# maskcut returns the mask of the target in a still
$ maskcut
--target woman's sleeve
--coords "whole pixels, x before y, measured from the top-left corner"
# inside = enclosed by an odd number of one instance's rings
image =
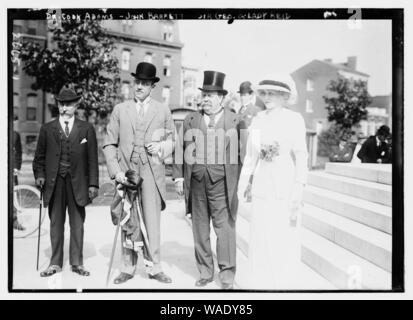
[[[258,149],[260,145],[260,133],[259,128],[257,128],[255,124],[256,122],[254,117],[249,128],[248,133],[247,143],[246,150],[246,154],[244,159],[239,181],[238,190],[238,195],[242,198],[245,190],[250,180],[254,173],[257,163],[259,155],[259,151]]]
[[[308,165],[308,154],[306,142],[306,129],[304,120],[301,114],[297,113],[297,117],[296,124],[294,132],[294,138],[292,151],[293,151],[295,158],[295,182],[305,184],[307,183]]]

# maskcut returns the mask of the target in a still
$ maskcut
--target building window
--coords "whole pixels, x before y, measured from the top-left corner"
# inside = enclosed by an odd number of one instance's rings
[[[311,100],[307,99],[306,102],[306,112],[308,113],[312,113],[313,111],[313,104]]]
[[[169,56],[165,56],[163,62],[163,75],[166,76],[170,76],[171,72],[170,71],[171,57]]]
[[[307,79],[306,84],[307,91],[314,91],[314,81],[310,79]]]
[[[128,71],[130,67],[130,50],[126,49],[125,48],[122,52],[121,69],[124,70]]]
[[[164,25],[163,30],[163,40],[170,42],[174,41],[173,40],[173,26],[168,24],[169,25]]]
[[[121,88],[121,92],[124,99],[129,99],[130,89],[130,83],[126,81],[125,80],[122,84]]]
[[[19,99],[19,94],[16,92],[14,92],[13,95],[13,104],[14,108],[19,108],[20,104]]]
[[[35,94],[29,94],[27,97],[26,117],[26,120],[29,121],[36,121],[37,115],[37,95]]]
[[[164,87],[162,90],[162,94],[163,102],[165,105],[169,105],[170,95],[170,87]]]
[[[144,57],[144,62],[152,63],[152,53],[148,52],[147,52]]]
[[[27,29],[27,34],[32,35],[36,35],[36,28],[30,27]]]

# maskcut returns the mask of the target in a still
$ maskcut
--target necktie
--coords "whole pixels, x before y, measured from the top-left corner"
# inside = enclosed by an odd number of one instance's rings
[[[141,119],[143,119],[144,115],[144,108],[143,104],[139,104],[139,108],[138,117]]]
[[[210,114],[209,117],[210,119],[208,124],[208,128],[214,128],[215,126],[215,114]]]
[[[66,137],[68,137],[70,132],[69,131],[68,123],[70,123],[68,121],[64,121],[65,125],[65,133]]]

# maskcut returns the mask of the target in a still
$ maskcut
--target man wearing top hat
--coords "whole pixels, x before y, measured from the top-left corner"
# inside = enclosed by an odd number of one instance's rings
[[[131,73],[134,79],[135,96],[133,100],[126,101],[115,106],[112,112],[104,140],[103,149],[110,177],[118,183],[126,182],[125,172],[131,169],[137,171],[143,180],[141,194],[141,202],[143,210],[143,216],[148,236],[150,254],[152,258],[153,265],[147,269],[150,278],[165,283],[173,282],[162,270],[160,256],[160,226],[161,210],[165,210],[166,189],[164,160],[172,154],[174,146],[173,139],[174,125],[169,107],[156,101],[151,97],[151,93],[159,79],[156,75],[156,68],[152,63],[140,62],[136,68],[136,73]],[[121,272],[113,283],[117,284],[123,283],[134,277],[138,255],[134,250],[123,246],[122,251],[122,263]]]
[[[51,261],[48,268],[39,275],[43,277],[50,276],[62,270],[63,265],[64,227],[67,207],[69,216],[70,232],[70,246],[69,261],[72,271],[82,276],[89,276],[89,272],[83,267],[83,249],[85,206],[97,196],[98,188],[98,159],[96,133],[92,124],[75,118],[75,113],[81,96],[76,94],[74,90],[65,86],[56,97],[60,114],[57,119],[43,125],[40,130],[37,146],[33,162],[33,170],[37,186],[43,188],[43,199],[45,207],[49,206],[51,247],[52,251]]]
[[[202,112],[193,112],[185,118],[183,126],[183,140],[176,148],[183,147],[184,153],[183,165],[176,163],[174,167],[174,178],[178,194],[184,194],[188,204],[187,211],[192,212],[192,223],[196,262],[200,275],[195,285],[202,288],[214,279],[214,266],[210,240],[210,220],[212,219],[213,226],[217,237],[217,257],[219,269],[219,277],[223,289],[232,289],[236,268],[236,254],[235,225],[238,203],[236,188],[237,188],[239,167],[239,138],[240,130],[245,128],[238,115],[223,106],[223,100],[228,91],[223,88],[225,73],[213,71],[205,71],[202,92]]]

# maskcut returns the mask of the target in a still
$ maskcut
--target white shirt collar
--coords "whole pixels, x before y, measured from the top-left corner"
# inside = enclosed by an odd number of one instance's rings
[[[136,99],[136,106],[138,113],[141,106],[142,108],[143,106],[145,114],[147,110],[150,102],[151,98],[149,95],[142,103],[139,99]]]
[[[223,113],[224,109],[225,108],[221,108],[221,110],[215,114],[215,124],[217,124]],[[207,126],[209,125],[210,120],[210,116],[205,113],[204,114],[204,120]]]
[[[65,122],[68,122],[69,132],[71,132],[74,122],[75,118],[75,116],[72,117],[68,119],[65,119],[61,116],[59,116],[59,122],[64,132],[64,130],[66,125]]]

